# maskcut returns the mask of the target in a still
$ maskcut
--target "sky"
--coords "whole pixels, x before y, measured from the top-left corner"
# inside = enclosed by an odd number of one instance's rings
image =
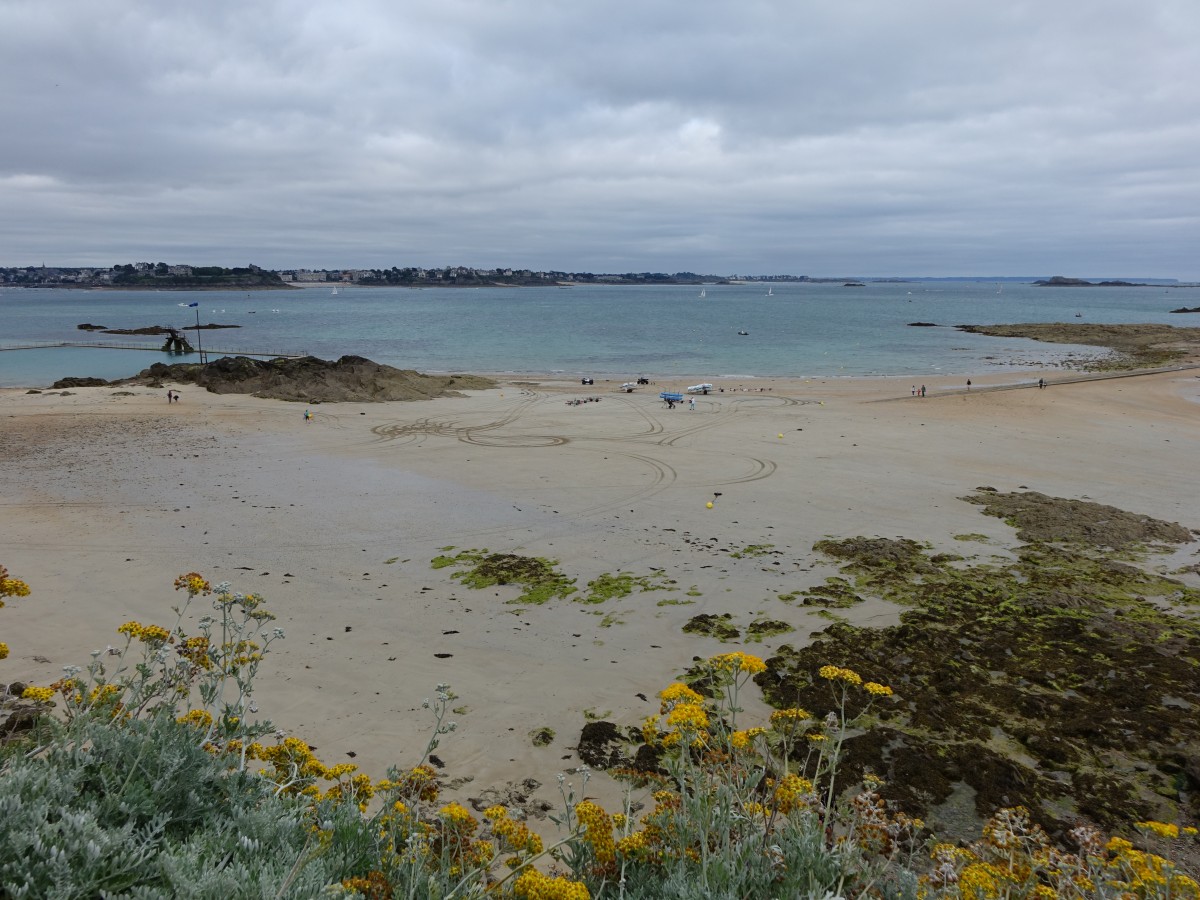
[[[568,271],[733,274],[1160,277],[1200,280],[1200,4],[1193,0],[728,0],[80,0],[0,0],[0,265],[107,265],[135,261],[315,268],[467,265]]]

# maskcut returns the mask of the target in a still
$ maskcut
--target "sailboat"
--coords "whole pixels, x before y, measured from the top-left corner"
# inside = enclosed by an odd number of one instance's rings
[[[335,295],[335,297],[338,293],[338,290],[336,286],[331,290],[331,295]]]
[[[773,287],[769,287],[768,291],[766,295],[767,296],[773,296]]]
[[[699,298],[705,298],[706,296],[706,289],[702,288],[699,294]]]

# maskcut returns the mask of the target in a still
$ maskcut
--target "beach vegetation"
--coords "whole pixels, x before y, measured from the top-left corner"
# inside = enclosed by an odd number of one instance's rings
[[[732,622],[733,616],[729,613],[722,614],[700,614],[690,619],[681,629],[686,633],[712,637],[724,642],[736,640],[741,637],[741,632]]]
[[[985,534],[972,532],[952,535],[956,541],[971,542],[988,543],[991,539]]]
[[[825,579],[824,583],[792,595],[803,597],[803,606],[817,606],[829,608],[847,608],[862,602],[863,598],[856,593],[852,584],[842,577],[830,576]]]
[[[528,735],[533,746],[538,747],[542,747],[550,745],[554,741],[556,734],[554,729],[543,726],[530,731]]]
[[[1186,357],[1190,349],[1200,337],[1200,329],[1157,324],[1043,323],[1022,323],[1006,325],[961,325],[956,327],[963,331],[1000,337],[1020,337],[1046,342],[1106,347],[1113,352],[1102,356],[1093,356],[1073,361],[1068,360],[1066,365],[1092,371],[1122,371],[1171,365]]]
[[[1005,508],[1027,536],[1053,535],[1055,542],[1034,540],[1015,549],[1013,559],[964,565],[909,542],[862,538],[820,542],[816,547],[837,559],[856,592],[901,605],[900,625],[869,629],[836,622],[805,647],[780,646],[766,662],[769,671],[758,679],[768,703],[781,707],[811,705],[816,691],[809,672],[826,663],[876,671],[903,696],[903,704],[879,710],[877,726],[849,741],[844,762],[849,778],[876,771],[887,781],[881,795],[908,814],[926,816],[943,830],[981,824],[991,812],[1020,798],[1031,821],[1060,841],[1081,817],[1109,830],[1127,828],[1134,819],[1197,817],[1195,768],[1183,764],[1177,748],[1200,746],[1200,624],[1194,614],[1200,590],[1134,563],[1140,553],[1186,534],[1186,529],[1071,501],[1053,505],[1036,496]],[[1064,510],[1081,510],[1085,528],[1069,521]],[[988,493],[984,499],[1004,502],[1002,494]],[[1127,554],[1113,560],[1114,547]]]
[[[668,597],[657,600],[656,605],[660,607],[669,606],[694,605],[696,601],[693,599],[684,599],[673,597]],[[700,592],[694,592],[690,591],[686,594],[691,597],[703,596]]]
[[[9,570],[0,564],[0,608],[5,607],[4,598],[23,597],[30,595],[30,589],[27,583],[10,575]],[[0,660],[7,658],[10,651],[7,643],[0,641]]]
[[[559,775],[558,835],[552,840],[531,830],[518,803],[463,804],[444,795],[446,787],[429,761],[456,724],[448,718],[453,692],[444,683],[422,707],[430,717],[430,735],[419,760],[376,781],[349,763],[325,765],[306,742],[258,719],[253,693],[260,666],[283,635],[258,594],[242,594],[190,572],[175,581],[186,598],[175,606],[171,626],[128,621],[117,630],[124,646],[94,653],[86,667],[70,667],[58,682],[28,696],[41,725],[0,759],[0,895],[8,897],[312,897],[624,900],[768,897],[924,898],[1065,897],[1198,898],[1200,886],[1173,858],[1196,848],[1196,829],[1175,818],[1139,817],[1121,837],[1106,838],[1090,825],[1071,830],[1069,850],[1025,808],[1011,804],[992,813],[968,841],[935,840],[925,822],[888,801],[885,776],[853,766],[854,746],[909,709],[913,681],[886,682],[887,664],[856,668],[835,659],[855,652],[827,644],[831,658],[802,673],[809,690],[807,704],[779,705],[766,719],[746,720],[747,693],[773,673],[770,661],[739,651],[711,656],[659,692],[657,713],[624,730],[609,722],[587,722],[578,749],[626,780],[631,788],[620,811],[608,811],[588,795],[589,768],[574,769],[579,785]],[[544,727],[529,736],[555,737]]]
[[[786,621],[761,618],[750,623],[746,628],[746,642],[760,643],[767,638],[789,633],[796,629]]]
[[[451,576],[473,590],[500,585],[517,585],[522,591],[508,603],[539,605],[555,598],[565,598],[576,592],[575,581],[557,570],[558,560],[491,552],[484,550],[464,550],[452,557],[443,555],[434,558],[431,563],[433,568],[444,568],[450,566],[469,566]]]
[[[602,603],[610,599],[618,599],[631,595],[634,591],[645,592],[665,590],[670,591],[677,590],[672,579],[663,572],[657,571],[649,575],[635,575],[629,572],[605,573],[587,583],[586,591],[576,598],[578,602],[594,604]]]
[[[1035,491],[1000,492],[988,491],[965,496],[962,500],[981,506],[985,515],[1000,518],[1016,530],[1016,537],[1022,541],[1072,544],[1136,554],[1152,550],[1163,551],[1175,545],[1188,543],[1194,539],[1189,529],[1179,524],[1156,519],[1092,501],[1052,497]]]
[[[751,544],[745,546],[739,550],[730,551],[730,557],[735,559],[750,558],[756,558],[768,555],[773,553],[778,555],[780,551],[776,551],[773,544]]]

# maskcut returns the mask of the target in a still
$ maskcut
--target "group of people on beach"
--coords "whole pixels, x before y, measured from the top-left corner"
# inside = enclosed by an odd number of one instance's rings
[[[912,396],[926,397],[926,386],[922,384],[919,388],[913,384],[912,389]]]

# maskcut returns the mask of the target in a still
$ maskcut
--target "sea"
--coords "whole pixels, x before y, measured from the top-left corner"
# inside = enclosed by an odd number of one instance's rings
[[[152,363],[196,360],[149,350],[47,347],[52,342],[122,342],[154,348],[161,338],[105,335],[78,329],[84,323],[114,328],[192,325],[214,323],[239,327],[200,331],[201,344],[214,356],[244,353],[298,353],[331,359],[353,354],[398,367],[432,373],[530,373],[626,380],[644,374],[714,381],[718,378],[969,375],[1054,367],[1073,357],[1096,357],[1099,349],[966,334],[952,325],[1053,322],[1193,324],[1195,317],[1170,313],[1173,308],[1200,306],[1200,287],[1045,287],[1020,282],[868,282],[863,285],[791,282],[650,286],[585,285],[538,287],[423,288],[309,287],[290,290],[195,292],[0,288],[0,387],[44,387],[67,375],[111,379],[132,376]]]

